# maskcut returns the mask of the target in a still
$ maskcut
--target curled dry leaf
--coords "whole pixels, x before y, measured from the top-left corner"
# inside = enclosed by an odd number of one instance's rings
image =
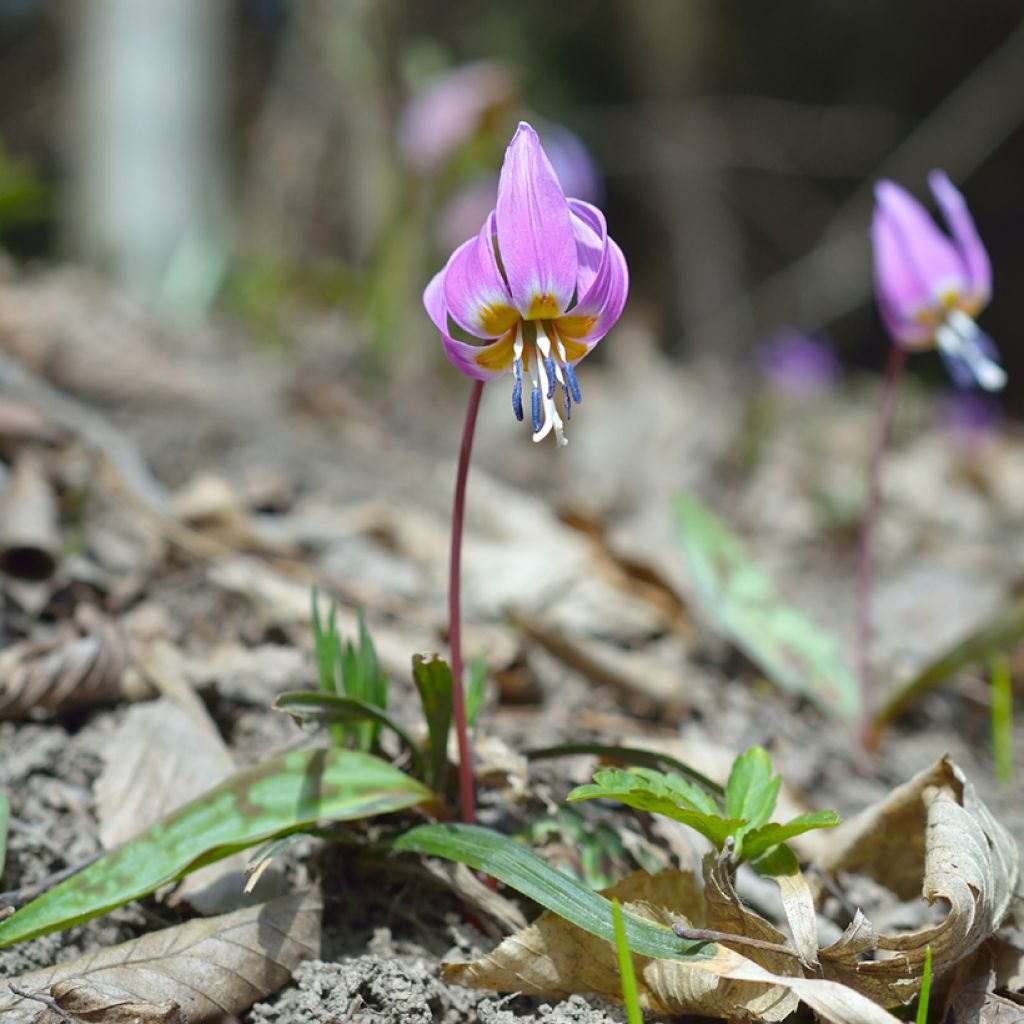
[[[864,921],[855,921],[837,943],[820,953],[824,975],[851,985],[883,1005],[892,1006],[908,999],[917,991],[927,945],[932,948],[934,974],[938,975],[966,958],[995,933],[1007,913],[1019,881],[1019,851],[1012,837],[993,817],[959,767],[946,757],[834,832],[820,859],[819,866],[831,876],[841,872],[867,875],[904,900],[918,894],[931,905],[940,900],[949,910],[937,924],[898,934],[878,934],[874,944],[885,959],[861,960],[866,935]]]
[[[996,932],[1008,909],[1018,881],[1018,850],[1009,835],[992,817],[958,767],[945,758],[839,831],[819,865],[829,872],[858,872],[871,875],[901,900],[919,893],[929,904],[940,900],[950,909],[939,923],[911,932],[879,935],[860,911],[837,943],[816,951],[809,890],[784,870],[777,876],[795,945],[769,922],[741,904],[725,865],[710,855],[705,860],[703,886],[692,873],[669,871],[653,876],[638,872],[608,891],[630,912],[664,924],[677,924],[737,936],[739,941],[717,943],[714,956],[687,962],[635,957],[642,1006],[657,1012],[777,1021],[785,1018],[801,1000],[825,1020],[843,1024],[893,1023],[896,1019],[886,1010],[911,998],[919,987],[926,944],[932,947],[936,974],[966,959]],[[614,947],[547,911],[527,928],[504,940],[494,951],[472,963],[445,965],[445,979],[470,986],[556,997],[591,991],[617,1001],[622,997]]]
[[[71,962],[29,972],[11,982],[19,991],[41,997],[74,1020],[120,1020],[116,1013],[133,1004],[137,1009],[135,1017],[145,1024],[198,1024],[240,1014],[261,998],[280,989],[299,962],[319,955],[322,901],[318,892],[293,895],[219,917],[196,920],[98,951]],[[41,1010],[38,1002],[19,996],[5,988],[0,991],[0,1018],[6,1024],[32,1024]]]
[[[0,653],[0,720],[17,720],[32,714],[52,714],[72,708],[126,698],[133,699],[152,695],[153,689],[128,668],[130,657],[126,639],[116,625],[91,606],[82,606],[76,616],[76,628],[70,626],[43,640],[29,639],[12,645]]]
[[[790,973],[777,973],[720,944],[712,958],[687,962],[653,959],[633,954],[641,1006],[659,1013],[780,1021],[794,1012],[800,999],[812,1006],[823,1019],[840,1024],[897,1024],[895,1018],[863,996],[834,982],[801,976],[798,957],[749,949],[750,954],[778,964]],[[585,932],[547,911],[534,924],[503,941],[494,951],[472,963],[443,965],[444,980],[469,986],[561,998],[576,992],[591,992],[621,1002],[621,986],[615,950],[611,944]],[[636,872],[605,893],[620,899],[625,910],[662,924],[677,923],[696,926],[726,922],[727,914],[705,919],[704,893],[694,874],[670,870],[654,875]],[[757,930],[766,936],[771,926],[762,921]],[[756,916],[738,907],[739,916],[749,915],[749,925]]]

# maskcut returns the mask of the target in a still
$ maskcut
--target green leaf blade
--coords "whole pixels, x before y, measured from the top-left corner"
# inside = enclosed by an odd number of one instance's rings
[[[610,942],[615,941],[610,902],[578,880],[553,868],[534,853],[511,838],[477,826],[451,824],[418,826],[401,836],[395,844],[395,850],[442,857],[483,871],[579,927]],[[686,961],[714,956],[715,947],[707,943],[687,941],[679,938],[668,928],[629,913],[623,913],[624,925],[629,947],[635,952],[645,956]]]
[[[808,698],[827,713],[855,722],[861,717],[861,698],[857,679],[840,639],[826,632],[782,598],[772,578],[752,561],[741,537],[696,499],[679,494],[673,501],[677,531],[696,594],[708,619],[772,681],[782,688]]]
[[[571,803],[586,799],[613,799],[633,808],[663,815],[693,828],[703,835],[720,850],[728,838],[744,823],[740,820],[723,817],[708,795],[681,779],[651,770],[635,769],[631,771],[609,768],[595,771],[595,783],[575,788],[567,797]]]
[[[744,835],[743,854],[748,859],[753,860],[763,855],[772,848],[798,835],[817,829],[835,827],[841,823],[841,819],[834,811],[826,810],[798,816],[786,823],[771,823],[752,829]]]
[[[731,817],[743,820],[755,827],[766,824],[774,810],[781,782],[781,776],[773,775],[769,756],[763,748],[753,747],[737,757],[734,762],[726,787],[726,813]]]
[[[0,923],[0,948],[93,918],[234,852],[313,825],[322,820],[345,821],[404,809],[434,799],[429,789],[384,761],[366,754],[334,748],[290,752],[239,773],[160,820],[131,841],[105,855]]]
[[[419,694],[428,731],[427,752],[427,778],[436,790],[440,789],[447,765],[447,748],[454,707],[454,681],[450,668],[444,660],[435,655],[426,656],[417,654],[413,656],[412,665],[413,678]]]

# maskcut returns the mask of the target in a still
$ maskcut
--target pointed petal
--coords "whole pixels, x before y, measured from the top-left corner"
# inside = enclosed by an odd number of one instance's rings
[[[938,312],[949,307],[952,299],[962,294],[966,286],[964,265],[957,250],[916,199],[896,183],[884,180],[877,183],[874,228],[876,236],[876,281],[903,319],[913,319],[912,307],[931,307]]]
[[[604,261],[607,241],[607,229],[605,219],[600,210],[588,203],[579,200],[569,199],[572,229],[576,241],[578,266],[576,288],[578,298],[583,296],[588,292]]]
[[[494,217],[493,211],[485,222],[478,236],[459,247],[452,255],[444,272],[444,297],[448,313],[457,324],[472,335],[483,338],[498,338],[519,320],[519,313],[510,305],[510,295],[499,270],[493,247]]]
[[[970,294],[969,298],[974,307],[969,313],[975,314],[987,303],[991,295],[992,273],[990,260],[962,194],[958,191],[944,172],[936,170],[929,175],[929,184],[937,203],[950,230],[963,264]]]
[[[557,327],[564,342],[571,340],[582,343],[588,350],[612,328],[620,316],[628,294],[628,269],[623,255],[617,244],[607,236],[603,215],[593,207],[581,202],[571,201],[574,231],[579,244],[580,258],[579,300],[569,312],[557,320]]]
[[[576,288],[577,272],[576,243],[570,221],[569,206],[556,175],[531,126],[522,121],[507,151],[500,178],[496,212],[498,249],[514,305],[526,319],[554,318],[566,310]]]
[[[493,380],[502,374],[504,367],[482,365],[480,360],[488,361],[485,353],[493,354],[504,339],[494,342],[489,345],[476,346],[461,342],[451,337],[448,326],[448,312],[444,295],[444,282],[446,270],[441,270],[430,282],[424,292],[423,299],[426,310],[440,333],[442,343],[446,356],[455,368],[462,373],[475,379],[486,381]]]

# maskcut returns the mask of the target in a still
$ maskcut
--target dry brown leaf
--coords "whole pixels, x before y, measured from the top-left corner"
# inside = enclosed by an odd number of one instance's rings
[[[741,941],[719,940],[715,957],[686,963],[635,956],[641,1004],[658,1012],[781,1021],[802,1001],[824,1019],[839,1024],[890,1024],[896,1020],[885,1008],[907,1001],[919,987],[926,945],[932,946],[937,974],[968,957],[995,932],[1006,913],[1018,881],[1018,850],[1009,835],[991,816],[957,766],[945,758],[849,825],[825,861],[829,871],[860,871],[887,885],[898,899],[919,892],[928,903],[941,900],[951,908],[940,923],[908,933],[879,935],[861,912],[838,941],[818,951],[812,902],[807,884],[785,875],[778,879],[796,948],[769,922],[740,903],[725,863],[711,855],[705,858],[703,888],[691,873],[670,871],[654,876],[638,873],[610,890],[631,912],[665,924],[680,923],[772,945],[769,949]],[[620,985],[613,946],[548,912],[474,963],[445,965],[445,979],[470,986],[558,997],[592,991],[618,1001]]]
[[[138,1003],[154,1007],[142,1019],[149,1024],[165,1019],[152,1014],[171,1003],[179,1005],[183,1024],[199,1024],[243,1012],[259,999],[280,989],[300,961],[319,955],[322,901],[318,892],[296,894],[220,917],[196,920],[92,953],[71,962],[33,971],[11,981],[21,991],[78,1006],[93,1000],[115,1005]],[[39,1003],[19,997],[5,988],[0,991],[0,1018],[6,1024],[31,1024],[39,1013]]]
[[[94,785],[101,841],[108,850],[136,836],[141,830],[231,775],[237,767],[216,725],[188,679],[191,666],[180,650],[159,638],[142,645],[139,660],[143,671],[164,697],[129,710],[108,745],[105,768]],[[176,889],[170,902],[174,905],[186,903],[205,915],[228,912],[251,900],[246,897],[257,886],[248,872],[249,853],[241,851],[187,875]],[[263,900],[275,894],[265,877],[256,897]]]
[[[28,998],[46,1001],[46,1007],[33,1019],[33,1024],[67,1024],[71,1021],[87,1024],[187,1024],[178,1003],[171,1000],[155,1003],[134,999],[122,990],[111,986],[68,981],[54,984],[48,997],[33,996]]]
[[[918,894],[930,905],[940,900],[950,909],[939,923],[903,933],[877,935],[877,949],[895,954],[886,959],[860,962],[856,944],[848,936],[820,954],[825,976],[848,983],[883,1005],[893,1006],[911,997],[919,985],[926,945],[932,947],[934,974],[939,975],[970,955],[997,930],[1007,912],[1018,884],[1019,850],[1010,835],[992,816],[960,769],[949,758],[944,758],[893,792],[885,800],[835,831],[818,865],[831,876],[841,872],[868,875],[902,900]],[[850,928],[863,931],[863,922],[855,922]]]
[[[76,614],[76,625],[60,629],[45,639],[28,639],[12,645],[0,653],[0,720],[16,720],[31,714],[51,714],[72,708],[125,698],[135,699],[152,694],[152,689],[128,669],[130,654],[125,636],[116,625],[91,606],[82,605]]]
[[[801,999],[825,1019],[838,1024],[896,1024],[896,1018],[863,996],[835,982],[772,971],[741,954],[719,945],[714,958],[689,962],[654,960],[634,954],[640,1001],[644,1008],[663,1013],[780,1021],[792,1013]],[[472,963],[442,965],[445,980],[472,987],[521,992],[555,998],[588,991],[621,1002],[621,986],[616,952],[610,943],[584,932],[548,911],[532,925],[503,941],[494,951]],[[694,874],[669,870],[652,876],[638,871],[605,893],[620,899],[626,910],[654,921],[703,926],[705,909],[702,889]],[[772,957],[790,972],[799,969],[798,957],[747,949],[754,955]],[[772,927],[763,921],[756,929],[768,936]],[[727,915],[719,914],[721,924]]]

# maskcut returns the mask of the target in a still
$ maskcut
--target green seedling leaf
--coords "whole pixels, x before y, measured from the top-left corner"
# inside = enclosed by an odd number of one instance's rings
[[[311,617],[314,641],[314,652],[321,692],[334,695],[339,689],[339,668],[340,646],[336,623],[336,606],[332,601],[327,618],[326,628],[323,626],[318,603],[318,593],[315,587],[311,590],[312,612]],[[346,739],[346,730],[343,724],[334,724],[329,728],[333,739],[338,746],[344,746]]]
[[[742,820],[723,817],[712,799],[701,790],[677,777],[641,768],[630,771],[611,768],[595,771],[595,784],[577,787],[566,797],[570,802],[599,798],[613,799],[637,809],[664,815],[695,829],[703,835],[718,848],[722,849],[728,837],[744,824]]]
[[[835,827],[841,823],[841,819],[834,811],[826,810],[798,816],[785,824],[771,823],[748,830],[743,838],[742,854],[744,858],[753,861],[761,857],[774,847],[796,836],[812,830]]]
[[[447,764],[447,747],[453,712],[453,697],[454,685],[451,671],[447,663],[436,655],[414,655],[412,662],[413,678],[419,694],[428,730],[426,765],[428,783],[438,792],[442,787]]]
[[[422,778],[425,768],[423,756],[415,742],[403,728],[376,705],[347,696],[306,691],[294,691],[281,694],[274,701],[273,708],[290,715],[298,722],[312,722],[330,725],[341,724],[348,725],[369,720],[392,731],[409,751],[416,776]]]
[[[612,943],[615,939],[610,902],[579,881],[553,868],[534,853],[511,838],[481,827],[457,824],[417,826],[400,837],[395,844],[396,850],[446,858],[485,872],[580,928]],[[714,956],[715,947],[707,943],[682,940],[666,927],[624,912],[624,926],[628,945],[634,952],[645,956],[684,961]]]
[[[740,819],[755,827],[768,822],[774,810],[781,782],[781,776],[773,775],[769,756],[763,748],[753,747],[737,757],[734,762],[726,788],[726,813],[731,817]]]
[[[924,694],[954,674],[970,666],[988,661],[992,656],[1004,652],[1024,637],[1024,596],[1017,599],[985,626],[934,660],[892,694],[877,713],[875,721],[875,734],[879,734],[903,712]]]
[[[584,754],[589,754],[609,760],[663,771],[667,770],[690,778],[715,796],[724,796],[725,788],[685,763],[669,755],[637,748],[589,742],[561,744],[549,747],[524,750],[524,756],[532,760]]]
[[[340,663],[342,683],[345,694],[349,697],[384,710],[387,705],[387,677],[380,669],[374,645],[366,625],[361,608],[358,615],[358,647],[350,641],[346,642]],[[357,749],[369,752],[374,749],[379,731],[380,720],[365,718],[344,727]]]
[[[729,527],[696,499],[678,495],[673,502],[678,534],[698,599],[708,619],[772,681],[782,688],[810,699],[827,713],[858,722],[861,712],[860,693],[856,678],[839,639],[826,632],[782,599],[771,577],[751,560],[743,542]]]
[[[925,950],[922,979],[916,1015],[916,1024],[927,1024],[929,1008],[932,976],[932,945],[926,945]]]
[[[990,663],[991,725],[991,739],[994,773],[997,780],[1002,783],[1009,784],[1013,782],[1014,773],[1013,752],[1013,689],[1009,657],[1003,653],[992,657]]]
[[[334,748],[294,751],[242,771],[154,824],[134,839],[98,859],[0,923],[0,948],[88,920],[178,879],[200,867],[279,836],[309,828],[321,820],[342,821],[387,813],[434,800],[428,788],[377,757]]]
[[[623,1002],[626,1008],[628,1024],[643,1024],[643,1014],[640,1006],[635,972],[631,953],[626,935],[621,907],[617,899],[611,899],[615,942],[622,986]]]
[[[481,708],[485,692],[487,673],[487,664],[483,656],[473,659],[469,667],[469,676],[465,699],[467,724],[471,727],[475,724],[477,716]]]

